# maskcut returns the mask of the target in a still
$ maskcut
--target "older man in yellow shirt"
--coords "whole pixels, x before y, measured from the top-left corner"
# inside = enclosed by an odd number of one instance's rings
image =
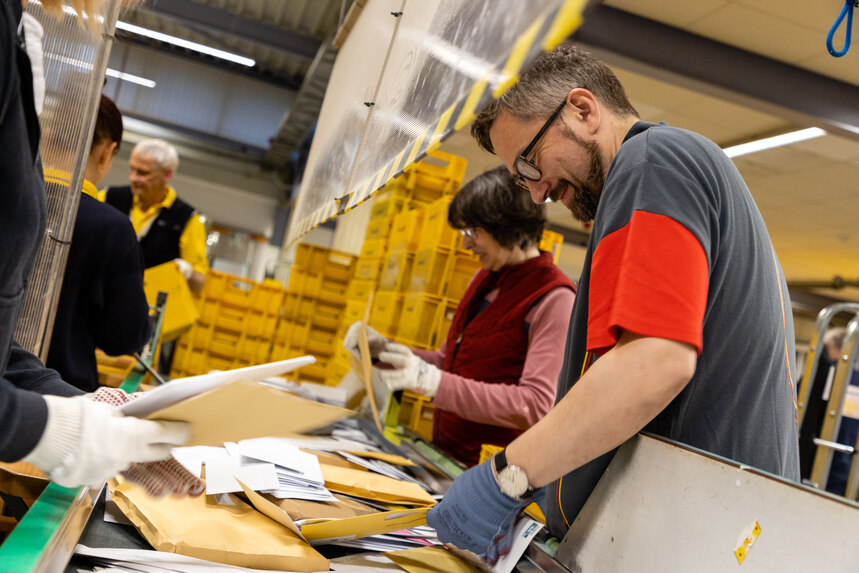
[[[202,217],[195,208],[178,197],[174,189],[168,183],[178,168],[178,155],[174,147],[166,141],[157,138],[140,141],[133,149],[130,159],[130,187],[109,188],[103,200],[129,216],[144,253],[144,260],[146,269],[172,260],[178,264],[186,279],[192,292],[200,292],[203,288],[208,267],[206,256],[206,233]]]

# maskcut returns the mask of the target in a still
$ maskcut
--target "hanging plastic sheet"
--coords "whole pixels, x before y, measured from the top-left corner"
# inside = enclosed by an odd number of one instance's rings
[[[304,178],[301,184],[287,239],[289,244],[331,217],[354,208],[440,144],[445,137],[470,123],[478,111],[516,82],[520,71],[542,51],[552,49],[579,27],[586,0],[370,0],[339,53],[322,107]]]
[[[45,360],[75,221],[104,75],[120,4],[118,0],[106,1],[100,12],[92,15],[99,23],[99,33],[92,32],[86,16],[81,22],[72,10],[65,11],[60,18],[46,17],[39,0],[31,0],[27,9],[44,27],[43,54],[45,81],[45,98],[40,120],[42,135],[40,150],[44,171],[47,208],[47,225],[44,239],[39,249],[14,337],[25,348]]]

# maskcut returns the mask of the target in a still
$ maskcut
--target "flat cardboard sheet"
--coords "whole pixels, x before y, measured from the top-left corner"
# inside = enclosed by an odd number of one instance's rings
[[[146,419],[185,421],[191,424],[193,432],[188,446],[205,445],[220,445],[224,442],[235,442],[245,439],[308,432],[328,425],[354,413],[348,410],[308,400],[291,393],[262,383],[240,380],[184,400],[149,415]]]
[[[137,485],[111,480],[110,485],[114,500],[143,536],[155,549],[241,567],[308,572],[329,570],[329,562],[301,538],[232,495],[230,499],[233,505],[224,505],[211,502],[208,496],[153,498]]]
[[[325,480],[326,487],[331,491],[382,502],[396,504],[431,506],[436,504],[435,499],[416,483],[402,481],[372,472],[329,465],[322,461],[321,466]]]

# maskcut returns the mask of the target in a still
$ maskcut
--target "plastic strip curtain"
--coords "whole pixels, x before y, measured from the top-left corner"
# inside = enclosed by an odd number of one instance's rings
[[[82,188],[83,176],[88,155],[108,57],[113,41],[114,26],[118,16],[118,0],[106,0],[100,14],[88,15],[100,21],[100,33],[91,32],[86,20],[80,21],[71,9],[64,10],[61,18],[45,15],[38,0],[31,0],[26,10],[38,19],[44,28],[43,46],[46,87],[44,107],[40,119],[42,134],[40,151],[44,171],[47,208],[47,225],[44,240],[38,252],[15,334],[16,340],[25,348],[44,360],[46,356]]]
[[[479,110],[516,82],[520,71],[542,51],[551,49],[568,37],[581,23],[586,0],[370,0],[339,54],[327,90],[287,238],[288,245],[333,216],[356,207],[436,147],[451,133],[468,125]]]

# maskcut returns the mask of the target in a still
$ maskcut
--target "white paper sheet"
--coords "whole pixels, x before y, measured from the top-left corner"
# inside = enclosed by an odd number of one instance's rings
[[[75,554],[96,558],[111,562],[121,571],[132,570],[136,572],[143,571],[154,573],[170,572],[187,573],[235,573],[239,572],[252,573],[277,573],[271,570],[264,570],[247,568],[222,564],[177,554],[150,550],[107,548],[92,548],[78,544],[75,549]]]
[[[240,480],[249,488],[255,490],[262,490],[277,489],[279,482],[274,464],[266,463],[241,464],[239,459],[231,457],[219,457],[206,461],[206,495],[235,492],[241,492],[242,488],[236,480]]]
[[[498,560],[492,569],[493,573],[510,573],[516,565],[532,540],[540,530],[542,526],[536,521],[529,518],[521,518],[514,527],[513,534],[513,540],[511,548],[509,552]]]
[[[121,407],[123,413],[130,416],[143,417],[185,399],[220,387],[237,380],[246,380],[255,381],[288,372],[315,362],[315,358],[311,356],[305,356],[287,360],[197,376],[172,380],[168,383],[157,387]]]
[[[293,445],[286,439],[274,437],[267,437],[247,440],[243,440],[238,443],[238,449],[242,456],[272,463],[298,473],[298,476],[307,481],[319,484],[324,484],[324,479],[319,462],[317,457],[306,452],[302,452],[298,447]]]

